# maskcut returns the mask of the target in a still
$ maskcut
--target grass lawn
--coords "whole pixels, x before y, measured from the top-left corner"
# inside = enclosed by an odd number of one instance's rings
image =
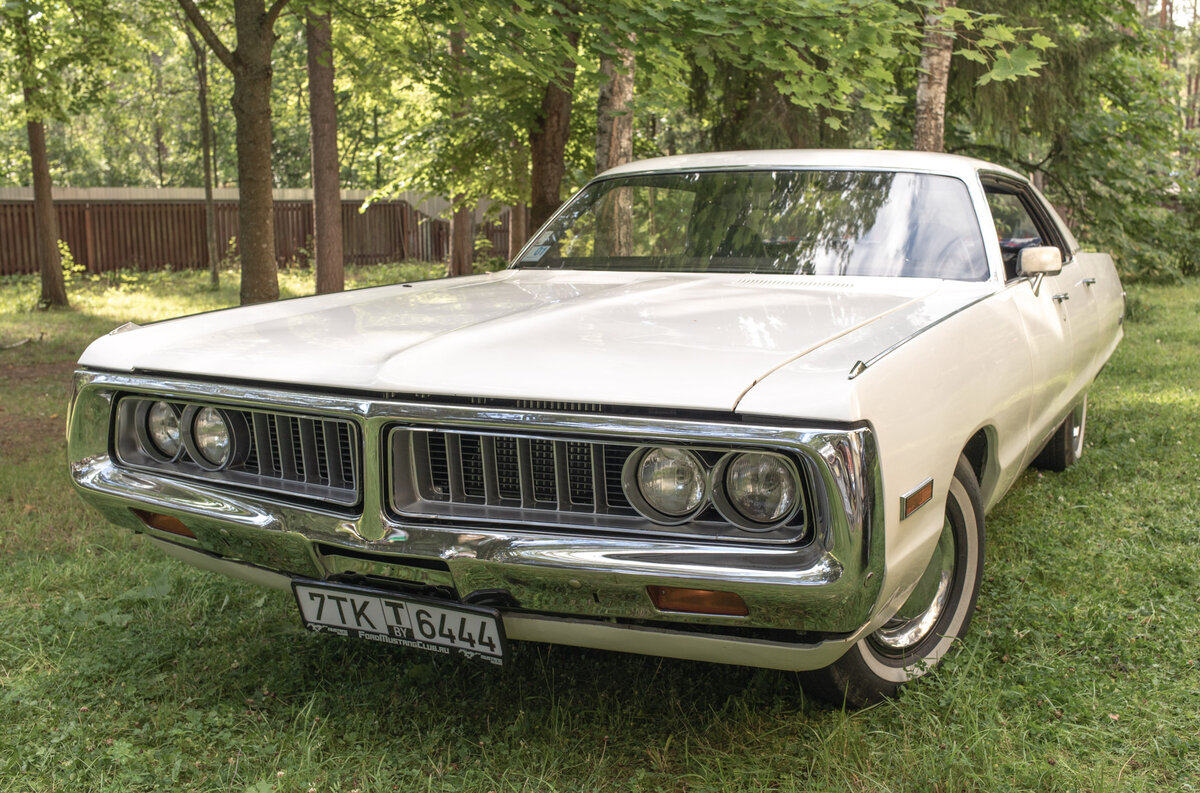
[[[805,700],[793,674],[519,643],[505,668],[303,632],[289,597],[179,565],[90,513],[71,490],[65,469],[63,427],[71,364],[89,340],[128,320],[144,321],[236,303],[235,277],[222,292],[207,292],[203,274],[130,276],[72,285],[73,312],[30,313],[37,287],[31,279],[0,279],[0,790],[5,791],[564,791],[1182,791],[1200,789],[1200,283],[1132,289],[1126,340],[1091,392],[1087,453],[1064,475],[1027,472],[988,519],[988,565],[972,632],[936,673],[908,688],[898,700],[846,714]],[[284,294],[305,292],[303,275],[284,274]],[[417,278],[393,269],[356,274],[362,279]]]

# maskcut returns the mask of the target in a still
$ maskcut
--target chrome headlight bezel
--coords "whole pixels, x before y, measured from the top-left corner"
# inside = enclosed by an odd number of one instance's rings
[[[184,409],[182,414],[183,440],[188,454],[194,464],[207,471],[220,471],[228,468],[245,458],[248,451],[249,431],[244,418],[238,413],[216,407],[189,403]],[[202,421],[207,421],[216,420],[222,428],[227,449],[220,459],[215,461],[205,452],[205,440],[197,436],[200,431],[197,425]]]
[[[156,461],[163,463],[176,463],[184,453],[182,410],[178,404],[162,400],[144,400],[139,402],[135,410],[134,429],[139,444],[143,452]],[[172,453],[163,448],[162,443],[155,436],[155,432],[152,426],[152,413],[161,404],[175,416],[175,449]]]
[[[713,470],[713,504],[724,518],[745,531],[754,532],[766,532],[787,524],[804,507],[804,494],[803,481],[793,462],[784,455],[764,450],[751,449],[731,452],[723,457]],[[783,475],[789,478],[794,492],[791,505],[776,517],[764,521],[747,514],[745,509],[738,505],[736,496],[730,492],[732,488],[729,479],[729,470],[734,463],[749,455],[759,455],[772,458],[777,461],[783,471]]]
[[[711,480],[708,470],[696,453],[683,446],[642,446],[626,460],[622,474],[622,485],[626,497],[634,508],[647,519],[662,525],[680,525],[694,519],[708,503]],[[690,464],[699,483],[699,495],[695,504],[681,512],[675,513],[662,509],[661,505],[654,505],[642,488],[642,472],[648,458],[655,454],[664,452]]]

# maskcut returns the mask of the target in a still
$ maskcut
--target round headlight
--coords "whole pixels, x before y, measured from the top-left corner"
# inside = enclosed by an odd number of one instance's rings
[[[157,452],[167,458],[173,459],[178,453],[181,446],[181,438],[179,417],[174,408],[166,402],[156,401],[151,405],[146,414],[146,427],[149,439]]]
[[[205,459],[202,461],[212,466],[222,466],[229,460],[231,449],[231,435],[229,427],[219,411],[209,406],[197,411],[192,423],[192,440],[198,453]]]
[[[681,517],[697,509],[703,500],[705,492],[705,479],[703,467],[693,454],[683,449],[672,447],[651,449],[640,460],[637,471],[637,487],[642,497],[651,508],[669,517]]]
[[[798,483],[790,468],[780,456],[761,453],[744,453],[734,458],[725,469],[725,489],[728,500],[741,515],[755,523],[768,524],[781,520],[790,512],[797,500],[798,492]]]

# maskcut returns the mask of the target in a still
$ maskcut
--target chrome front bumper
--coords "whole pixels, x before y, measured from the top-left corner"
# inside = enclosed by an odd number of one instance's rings
[[[834,660],[871,625],[883,572],[881,481],[872,433],[867,428],[817,429],[749,422],[737,424],[481,408],[322,395],[80,371],[69,416],[68,443],[72,479],[82,496],[110,521],[154,537],[168,553],[198,566],[282,588],[292,576],[322,579],[355,574],[469,601],[490,598],[500,606],[510,638],[785,669],[819,668]],[[637,439],[770,437],[804,455],[819,474],[813,497],[817,529],[803,546],[757,546],[667,538],[622,537],[463,522],[422,524],[394,518],[386,509],[380,448],[385,428],[398,419],[435,421],[463,426],[514,427],[578,431]],[[284,405],[358,421],[365,441],[362,509],[353,515],[315,509],[115,465],[109,451],[112,404],[117,394],[138,392],[204,398],[249,405]],[[748,617],[659,612],[646,592],[650,584],[737,592],[748,605]],[[176,517],[196,535],[194,539],[152,529],[133,513],[135,509]]]

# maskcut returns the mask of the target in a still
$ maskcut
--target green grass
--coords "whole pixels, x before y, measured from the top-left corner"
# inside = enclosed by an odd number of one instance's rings
[[[793,674],[519,643],[505,668],[304,633],[287,597],[176,564],[89,513],[68,487],[61,434],[70,364],[90,338],[130,319],[141,321],[234,303],[237,284],[209,293],[202,277],[183,274],[74,285],[72,312],[30,313],[37,286],[25,278],[0,284],[0,347],[28,338],[30,342],[0,352],[0,770],[0,790],[403,791],[1111,791],[1178,791],[1200,789],[1200,282],[1136,289],[1127,339],[1092,391],[1086,456],[1066,474],[1026,473],[988,520],[988,566],[971,635],[938,672],[908,688],[898,700],[850,714],[806,702]],[[301,275],[284,274],[284,293],[305,292]],[[376,270],[375,278],[415,278]]]

